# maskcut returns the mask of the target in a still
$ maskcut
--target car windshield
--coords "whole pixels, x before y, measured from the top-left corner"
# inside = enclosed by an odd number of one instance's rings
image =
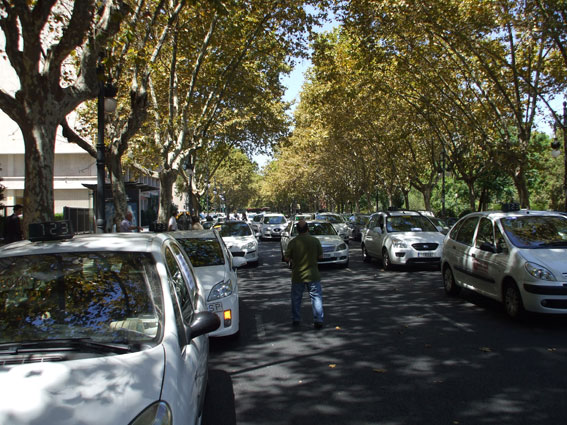
[[[393,216],[387,217],[386,225],[388,232],[423,232],[430,231],[432,232],[437,230],[430,220],[423,216],[417,215],[401,215],[397,216]]]
[[[179,241],[190,258],[191,262],[194,267],[215,266],[225,264],[222,248],[217,238],[212,237],[210,238],[189,238],[179,239]]]
[[[239,236],[251,236],[252,234],[249,225],[245,223],[237,222],[228,222],[224,223],[220,226],[219,232],[222,237]]]
[[[265,225],[266,224],[280,224],[285,223],[285,218],[282,216],[266,216],[263,221]]]
[[[354,216],[349,219],[355,224],[363,226],[367,224],[369,220],[369,216]]]
[[[337,233],[331,224],[327,222],[320,223],[308,223],[309,234],[314,235],[337,235]],[[292,237],[298,235],[297,226],[298,225],[294,225],[292,233]]]
[[[342,217],[338,215],[331,215],[327,214],[325,215],[316,215],[315,219],[320,220],[325,220],[329,222],[334,224],[339,223],[344,223],[344,221]]]
[[[505,232],[512,244],[520,248],[539,248],[562,247],[567,247],[567,219],[562,217],[554,216],[533,216],[509,217],[502,218],[500,221]]]
[[[156,344],[160,337],[163,320],[163,303],[160,279],[152,255],[143,253],[107,252],[86,252],[19,256],[0,258],[0,343],[18,343],[34,341],[86,339],[100,343],[133,343]]]

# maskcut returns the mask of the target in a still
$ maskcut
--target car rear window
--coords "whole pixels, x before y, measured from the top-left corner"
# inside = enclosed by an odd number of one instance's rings
[[[148,343],[157,339],[162,321],[163,302],[161,284],[152,255],[143,253],[102,252],[31,255],[0,258],[0,343],[39,340],[86,338],[99,342],[141,342]]]
[[[190,258],[193,267],[213,266],[222,265],[225,263],[224,257],[221,246],[217,238],[212,237],[210,238],[191,238],[179,239],[179,241]]]

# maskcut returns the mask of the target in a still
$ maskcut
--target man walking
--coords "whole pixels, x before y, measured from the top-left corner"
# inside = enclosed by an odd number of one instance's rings
[[[292,273],[291,299],[292,317],[292,324],[295,328],[300,325],[301,304],[303,293],[306,286],[308,290],[311,300],[313,315],[313,321],[315,329],[321,329],[323,326],[323,319],[324,315],[323,310],[322,292],[318,264],[318,260],[323,257],[323,253],[321,244],[319,240],[308,233],[308,223],[304,220],[300,220],[297,224],[298,236],[291,240],[288,245],[284,256],[286,261],[291,261]]]
[[[23,238],[22,220],[23,208],[22,204],[16,204],[13,208],[13,214],[6,219],[4,233],[4,243],[10,243],[16,241],[22,240]]]

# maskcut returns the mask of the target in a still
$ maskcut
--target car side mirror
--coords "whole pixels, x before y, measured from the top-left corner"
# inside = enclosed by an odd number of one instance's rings
[[[247,264],[247,260],[244,257],[238,256],[234,257],[233,256],[232,262],[233,268],[238,268],[246,265]]]
[[[216,314],[209,311],[203,311],[195,314],[192,322],[187,332],[187,340],[189,341],[194,338],[214,331],[220,327],[220,319]]]
[[[498,251],[494,244],[488,242],[484,242],[480,245],[479,249],[483,251],[494,253],[498,252]]]

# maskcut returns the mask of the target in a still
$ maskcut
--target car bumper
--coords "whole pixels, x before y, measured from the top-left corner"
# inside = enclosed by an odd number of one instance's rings
[[[521,294],[525,310],[536,313],[553,314],[567,314],[567,282],[558,282],[554,285],[548,284],[535,284],[532,282],[521,285]]]
[[[343,251],[339,251],[328,253],[324,253],[324,258],[318,261],[318,264],[344,264],[348,263],[349,259],[349,252],[345,250]]]
[[[207,306],[208,310],[215,313],[219,318],[221,323],[219,328],[213,332],[209,333],[209,336],[214,337],[221,337],[236,334],[239,330],[239,303],[238,296],[233,294],[233,295],[218,300],[207,302]],[[230,315],[230,319],[226,318]]]
[[[257,262],[258,260],[258,250],[250,250],[252,251],[246,250],[241,250],[235,251],[231,250],[232,255],[236,257],[244,257],[247,261],[249,263]]]
[[[281,239],[281,232],[263,232],[261,236],[266,239]]]
[[[394,249],[390,251],[390,259],[393,264],[400,265],[423,264],[440,264],[442,251],[441,248],[434,251],[418,251],[411,249]]]

